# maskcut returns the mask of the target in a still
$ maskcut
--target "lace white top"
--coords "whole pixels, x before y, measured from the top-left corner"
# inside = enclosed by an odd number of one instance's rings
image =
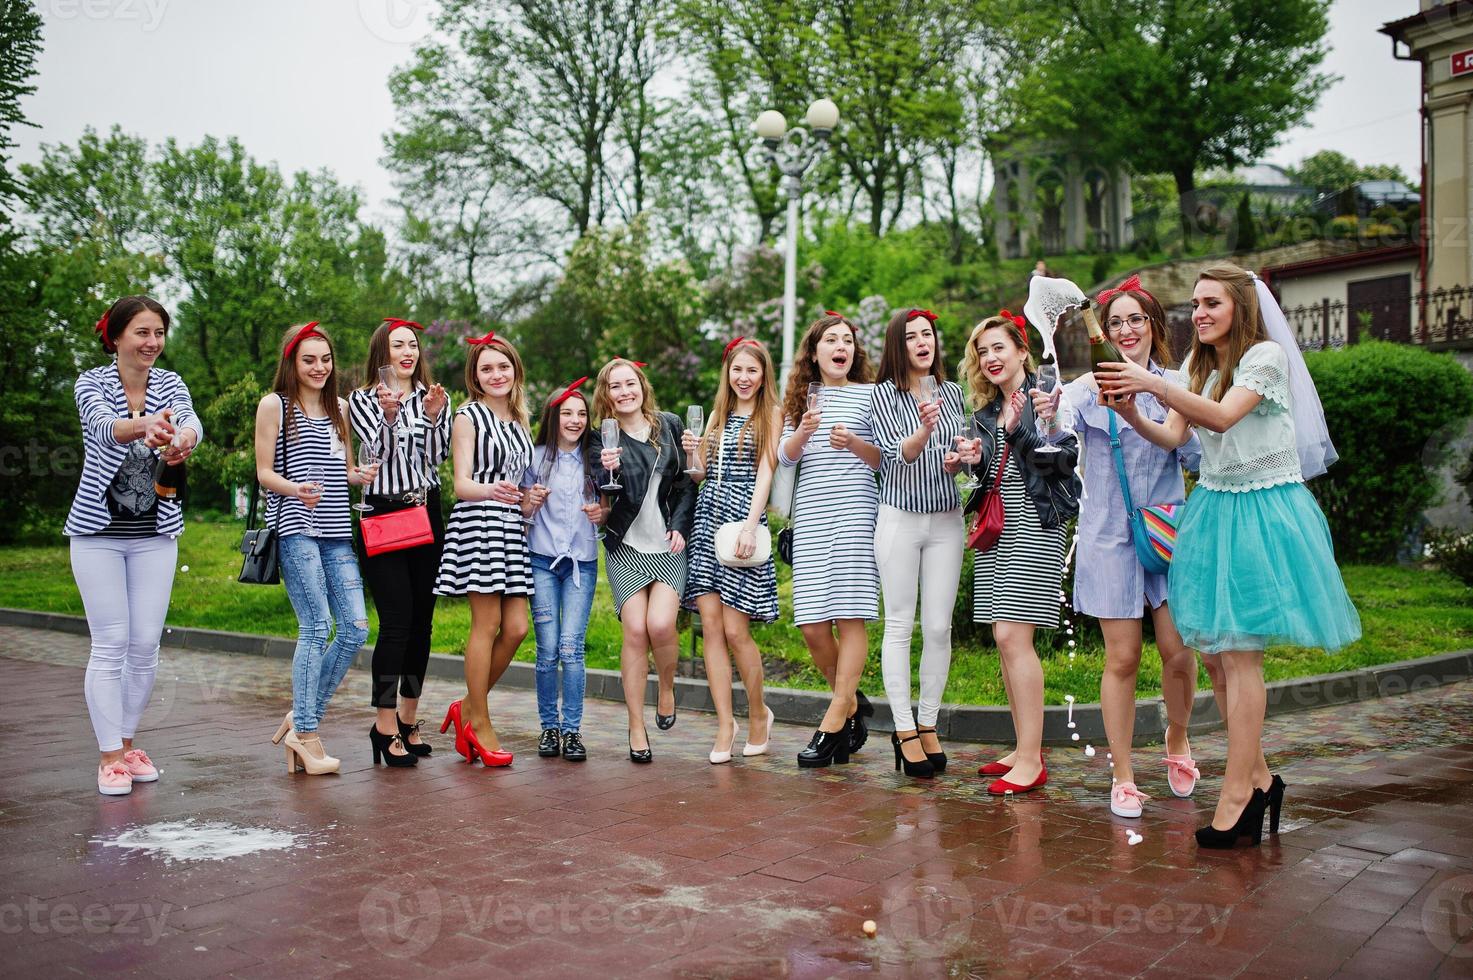
[[[1232,387],[1244,387],[1263,396],[1257,406],[1223,434],[1198,427],[1203,452],[1198,484],[1211,490],[1243,492],[1303,481],[1300,460],[1297,450],[1288,381],[1287,358],[1279,344],[1264,340],[1246,351],[1234,371]],[[1210,398],[1219,378],[1216,369],[1209,374],[1201,394]],[[1181,374],[1188,377],[1191,357],[1181,366]]]

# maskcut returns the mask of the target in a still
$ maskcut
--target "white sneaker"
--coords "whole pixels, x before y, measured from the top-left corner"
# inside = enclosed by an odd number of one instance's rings
[[[1110,809],[1114,815],[1125,818],[1139,818],[1142,814],[1142,803],[1150,798],[1146,795],[1141,793],[1133,782],[1115,783],[1112,788],[1110,796]]]
[[[128,769],[121,760],[115,762],[99,765],[98,772],[98,789],[101,794],[115,796],[131,794],[133,778]]]

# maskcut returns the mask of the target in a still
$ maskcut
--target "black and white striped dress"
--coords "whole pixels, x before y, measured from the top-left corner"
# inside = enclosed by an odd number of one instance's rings
[[[394,423],[387,423],[374,391],[367,389],[356,389],[349,395],[350,417],[354,432],[361,444],[378,448],[381,453],[381,465],[375,481],[367,492],[373,495],[397,497],[440,483],[437,468],[449,455],[452,416],[448,408],[442,410],[439,419],[433,423],[428,420],[423,406],[428,392],[420,385],[404,398]]]
[[[266,525],[275,528],[279,537],[301,534],[330,539],[352,539],[352,526],[347,469],[347,451],[329,417],[313,418],[304,414],[299,406],[293,405],[294,425],[288,438],[285,432],[276,439],[274,470],[293,483],[309,482],[314,478],[322,479],[323,493],[315,508],[309,508],[297,497],[283,497],[271,492],[265,518]],[[281,510],[279,524],[277,514]]]
[[[438,595],[462,595],[471,592],[529,597],[533,590],[529,548],[516,506],[492,500],[456,501],[446,525],[444,546],[434,592]],[[471,478],[478,483],[489,484],[504,480],[518,485],[532,457],[533,444],[524,428],[517,421],[500,421],[488,405],[476,400],[462,407],[456,414],[467,416],[474,424],[475,436]]]
[[[1044,529],[1022,479],[1018,455],[1010,450],[1000,489],[1004,507],[1004,529],[998,542],[990,551],[977,553],[974,560],[973,619],[980,624],[1000,621],[1030,623],[1046,629],[1058,628],[1061,608],[1060,594],[1064,552],[1064,528]],[[996,430],[996,445],[981,492],[993,486],[1004,443],[1004,429],[1000,423]]]
[[[715,532],[724,523],[746,521],[756,487],[755,433],[749,433],[745,446],[739,444],[741,430],[750,417],[745,415],[729,415],[718,448],[707,461],[708,471],[701,485],[696,507],[692,537],[688,547],[689,563],[683,607],[695,611],[697,596],[718,593],[722,603],[762,622],[772,622],[779,618],[775,568],[771,558],[759,566],[736,568],[723,565],[716,559]],[[760,522],[766,526],[765,513]]]

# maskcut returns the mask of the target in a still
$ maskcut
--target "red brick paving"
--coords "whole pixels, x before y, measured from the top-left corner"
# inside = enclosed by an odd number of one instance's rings
[[[290,776],[268,736],[286,703],[287,665],[265,659],[168,650],[141,743],[164,769],[162,779],[124,798],[101,798],[91,788],[91,736],[80,694],[83,638],[0,627],[0,672],[12,773],[0,791],[0,976],[328,977],[366,968],[397,974],[528,977],[606,976],[823,977],[877,972],[919,976],[1473,976],[1473,683],[1270,720],[1264,742],[1289,785],[1283,832],[1257,849],[1198,854],[1190,832],[1209,815],[1224,742],[1213,734],[1194,741],[1206,777],[1194,801],[1170,798],[1152,748],[1138,750],[1137,772],[1152,800],[1141,822],[1112,819],[1104,803],[1109,768],[1075,750],[1050,750],[1050,788],[1027,799],[989,800],[973,772],[996,748],[948,744],[952,765],[933,785],[900,778],[876,747],[848,766],[804,773],[792,761],[808,732],[777,725],[772,756],[713,768],[706,761],[714,719],[687,711],[670,734],[651,729],[656,763],[640,768],[626,762],[621,706],[590,702],[586,714],[587,764],[537,759],[535,706],[530,691],[494,694],[493,712],[517,763],[498,772],[459,765],[445,738],[416,770],[375,770],[368,762],[365,677],[353,673],[324,724],[324,740],[346,763],[339,777]],[[193,818],[304,834],[304,847],[209,862],[175,863],[98,844],[130,827]],[[441,711],[456,687],[432,681],[424,703]],[[1124,842],[1128,822],[1146,838],[1136,847]],[[860,933],[866,918],[879,924],[875,940]]]

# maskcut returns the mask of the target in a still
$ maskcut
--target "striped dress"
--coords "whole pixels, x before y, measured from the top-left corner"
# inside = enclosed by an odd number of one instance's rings
[[[771,558],[761,565],[748,568],[727,567],[716,560],[715,533],[723,523],[746,521],[756,487],[757,471],[753,442],[756,434],[749,433],[746,446],[739,449],[740,431],[750,416],[730,414],[721,437],[720,448],[708,462],[709,471],[701,485],[696,507],[694,528],[688,548],[689,562],[684,607],[695,611],[697,596],[717,592],[723,604],[762,622],[774,622],[778,617],[775,567]],[[766,526],[765,513],[760,522]]]
[[[438,595],[462,595],[470,592],[528,597],[534,591],[528,546],[517,506],[493,500],[456,501],[446,526],[444,547],[434,592]],[[503,422],[482,402],[472,401],[456,412],[469,418],[474,427],[474,454],[470,479],[487,485],[503,480],[518,484],[532,457],[533,443],[523,427],[516,421]]]
[[[878,619],[879,578],[874,553],[874,532],[879,500],[876,472],[850,451],[830,448],[829,439],[832,428],[841,423],[860,440],[875,442],[871,422],[872,384],[852,384],[825,388],[821,424],[804,448],[800,461],[789,460],[779,451],[780,465],[799,465],[792,510],[794,623],[798,625],[842,619]],[[783,436],[784,444],[796,427],[787,422]]]
[[[266,525],[275,528],[280,538],[297,533],[327,539],[352,539],[352,524],[347,476],[347,451],[329,417],[313,418],[304,414],[299,406],[292,405],[294,424],[288,435],[285,422],[276,442],[273,465],[276,472],[295,484],[322,480],[323,494],[314,508],[309,508],[297,497],[284,497],[271,492],[265,516]]]
[[[998,542],[991,550],[975,554],[973,622],[988,623],[999,621],[1029,623],[1051,630],[1059,626],[1064,549],[1064,528],[1044,529],[1022,478],[1017,455],[1010,450],[1000,489],[1004,507],[1004,529]],[[1004,426],[997,425],[994,453],[981,492],[991,489],[1004,446]]]

